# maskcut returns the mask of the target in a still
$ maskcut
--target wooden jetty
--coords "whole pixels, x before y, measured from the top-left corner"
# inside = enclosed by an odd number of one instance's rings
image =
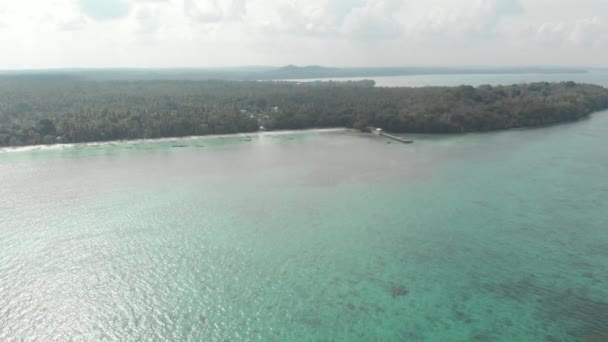
[[[399,137],[386,133],[380,128],[371,127],[367,127],[367,130],[372,133],[389,138],[390,139],[406,144],[411,144],[415,141],[409,140]]]

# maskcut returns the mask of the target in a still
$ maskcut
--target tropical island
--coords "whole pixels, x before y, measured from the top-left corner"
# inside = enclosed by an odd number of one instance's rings
[[[505,86],[397,88],[379,88],[371,81],[345,82],[312,82],[308,83],[211,80],[94,81],[50,75],[0,78],[0,146],[14,146],[170,137],[293,129],[344,127],[360,129],[370,126],[381,127],[389,131],[401,133],[457,133],[486,131],[525,127],[535,127],[578,120],[594,112],[608,108],[608,89],[594,85],[570,82],[552,83],[546,82]]]

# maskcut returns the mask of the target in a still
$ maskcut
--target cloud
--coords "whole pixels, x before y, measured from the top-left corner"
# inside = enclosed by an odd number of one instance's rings
[[[140,37],[145,36],[146,40],[154,39],[155,34],[165,33],[167,29],[178,26],[186,28],[190,28],[191,24],[188,20],[185,20],[185,14],[183,10],[183,3],[179,0],[132,0],[131,14],[128,19],[128,27],[132,28]]]
[[[246,0],[184,0],[184,11],[188,16],[197,21],[204,23],[215,23],[223,21],[237,21],[242,19],[246,12]]]
[[[79,6],[83,13],[93,19],[100,21],[120,19],[128,16],[131,9],[131,4],[125,0],[78,0]]]
[[[540,24],[533,32],[536,39],[541,43],[548,45],[560,45],[565,47],[570,46],[598,47],[607,42],[608,30],[608,25],[598,17],[590,17],[588,18],[582,18],[569,22],[548,22]]]
[[[0,29],[6,26],[6,25],[3,20],[3,18],[5,15],[6,9],[5,11],[4,7],[0,6]]]
[[[62,20],[57,24],[57,28],[62,31],[76,31],[84,29],[87,23],[87,18],[81,15],[78,15]]]
[[[395,38],[400,36],[402,32],[398,19],[394,14],[400,10],[403,4],[399,1],[389,0],[369,0],[363,6],[354,8],[350,12],[346,17],[340,28],[340,33],[344,35],[353,37],[374,39],[387,38]]]
[[[0,0],[0,21],[6,25],[0,29],[0,44],[12,47],[3,52],[0,68],[23,67],[183,66],[213,66],[246,64],[404,65],[430,64],[441,65],[504,64],[508,65],[539,64],[579,64],[604,65],[608,59],[608,1],[602,0],[46,0]],[[109,59],[104,51],[114,51]]]
[[[546,22],[539,25],[535,32],[533,32],[537,40],[543,43],[555,44],[555,43],[559,44],[563,42],[566,34],[566,27],[561,23],[552,23]],[[527,35],[527,32],[524,31],[524,34]]]
[[[520,0],[428,0],[422,1],[400,0],[358,0],[354,1],[340,0],[286,0],[278,1],[275,7],[266,5],[265,20],[258,21],[260,27],[267,32],[323,38],[355,39],[359,40],[410,39],[421,41],[438,38],[490,38],[500,34],[502,22],[505,18],[524,15],[524,8]]]
[[[276,33],[288,35],[316,37],[324,39],[375,38],[384,38],[399,35],[399,26],[393,15],[394,10],[400,8],[404,0],[310,0],[306,1],[301,0],[279,1],[272,11],[262,11],[267,20],[260,21],[260,26],[266,33]]]
[[[521,0],[483,0],[479,2],[481,3],[489,8],[491,13],[498,17],[514,15],[520,15],[524,13],[524,7],[520,1]]]
[[[594,17],[590,18],[578,19],[574,24],[572,30],[569,34],[568,39],[575,44],[586,46],[593,46],[602,42],[605,41],[606,34],[608,34],[608,28],[605,23],[601,21],[598,17]]]
[[[149,33],[156,32],[160,26],[160,22],[158,14],[155,10],[149,7],[139,7],[135,12],[135,17],[137,25],[137,31],[143,33]]]
[[[524,14],[523,6],[519,0],[477,0],[472,2],[465,0],[453,0],[449,2],[438,0],[429,0],[424,3],[420,2],[414,3],[407,7],[402,19],[405,32],[411,37],[419,37],[423,39],[435,38],[444,39],[464,38],[469,39],[494,38],[501,33],[501,23],[505,18]]]
[[[293,1],[280,3],[276,8],[272,18],[266,24],[265,30],[269,32],[282,33],[293,35],[334,35],[336,28],[336,23],[330,12],[327,10],[325,2],[312,0],[309,2],[301,2]]]

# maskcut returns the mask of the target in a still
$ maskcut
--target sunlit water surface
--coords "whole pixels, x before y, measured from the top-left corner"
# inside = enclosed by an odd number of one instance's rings
[[[371,77],[331,78],[322,78],[317,80],[324,81],[357,81],[369,79],[373,79],[378,87],[412,87],[435,86],[450,86],[469,85],[476,86],[489,84],[492,85],[506,85],[537,82],[560,82],[573,81],[581,83],[587,83],[601,85],[608,88],[608,69],[591,69],[584,73],[563,73],[541,74],[528,73],[520,74],[464,74],[442,75],[421,75],[399,76]],[[313,79],[300,79],[290,81],[303,82],[307,82],[316,81]]]
[[[451,136],[412,136],[417,142],[408,146],[374,136],[348,132],[213,137],[176,141],[128,143],[0,153],[0,341],[67,341],[71,340],[176,341],[604,341],[608,338],[608,113],[598,113],[588,120],[549,128]]]

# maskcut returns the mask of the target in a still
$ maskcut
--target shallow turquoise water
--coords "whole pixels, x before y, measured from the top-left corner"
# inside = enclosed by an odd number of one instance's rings
[[[223,138],[212,137],[175,142],[106,145],[0,154],[0,340],[243,341],[608,341],[608,113],[599,113],[584,122],[541,129],[455,136],[415,136],[415,145],[388,144],[384,138],[353,133],[319,133]]]

